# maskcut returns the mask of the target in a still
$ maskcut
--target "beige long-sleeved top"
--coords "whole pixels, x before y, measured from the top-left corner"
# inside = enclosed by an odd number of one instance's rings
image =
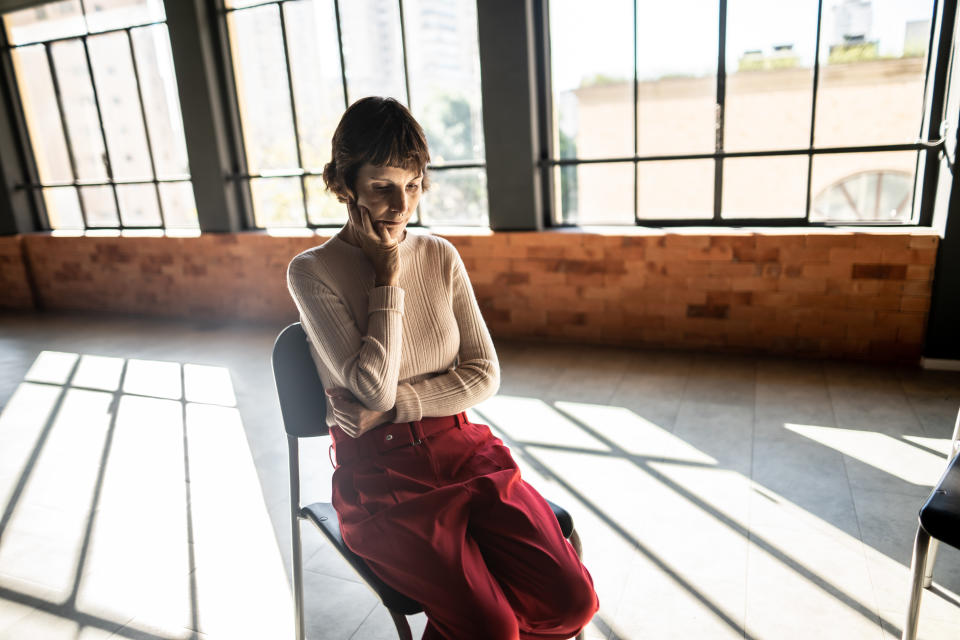
[[[408,422],[431,417],[457,414],[493,395],[499,387],[499,365],[493,344],[477,304],[466,270],[455,248],[443,238],[409,232],[400,244],[399,286],[376,287],[374,269],[361,250],[335,236],[323,244],[296,255],[287,269],[287,286],[299,310],[313,359],[325,388],[344,387],[369,409],[383,411],[396,407],[396,422]],[[328,426],[336,424],[328,404]]]

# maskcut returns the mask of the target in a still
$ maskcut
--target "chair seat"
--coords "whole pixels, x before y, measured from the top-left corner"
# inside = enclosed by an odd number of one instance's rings
[[[953,458],[937,485],[920,511],[920,524],[931,536],[956,548],[960,548],[960,455]]]
[[[388,609],[406,615],[413,615],[423,610],[421,605],[387,585],[375,574],[371,571],[362,558],[351,551],[343,540],[337,515],[331,503],[317,502],[301,508],[301,516],[309,520],[316,526],[377,594]],[[565,538],[569,538],[573,530],[572,518],[568,512],[558,505],[548,500]]]

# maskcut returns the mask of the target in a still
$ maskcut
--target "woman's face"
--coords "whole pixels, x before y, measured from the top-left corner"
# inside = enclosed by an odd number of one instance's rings
[[[357,205],[367,208],[375,228],[380,227],[385,228],[393,238],[399,241],[403,236],[405,228],[417,206],[421,195],[422,172],[387,166],[381,167],[366,163],[358,171],[356,182]]]

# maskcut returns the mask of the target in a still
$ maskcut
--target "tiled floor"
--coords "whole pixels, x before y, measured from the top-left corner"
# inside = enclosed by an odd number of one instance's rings
[[[503,375],[500,393],[473,411],[511,445],[527,480],[573,513],[602,605],[587,637],[617,639],[819,638],[892,640],[899,637],[907,591],[909,558],[918,507],[941,472],[960,399],[960,375],[856,364],[580,347],[504,345],[499,346]],[[278,329],[66,315],[0,316],[0,639],[165,638],[292,638],[286,450],[268,357]],[[308,637],[315,640],[395,638],[388,614],[318,534],[304,525]],[[920,638],[957,638],[960,625],[960,551],[941,549],[934,592],[924,592]],[[328,499],[330,469],[324,439],[303,442],[304,495],[307,500]],[[410,619],[417,637],[425,622],[420,616]]]

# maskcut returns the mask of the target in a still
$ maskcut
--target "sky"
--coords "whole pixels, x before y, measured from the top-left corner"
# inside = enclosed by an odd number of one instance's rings
[[[554,92],[578,87],[581,79],[598,74],[628,78],[633,77],[633,0],[552,0],[550,4],[551,46]],[[719,0],[638,0],[638,71],[641,79],[675,73],[714,74],[716,69]],[[744,51],[758,49],[768,54],[777,44],[792,44],[805,63],[812,65],[816,34],[817,0],[729,0],[727,23],[727,69],[736,69],[737,61]],[[931,19],[934,0],[865,0],[872,14],[870,39],[879,39],[881,54],[900,55],[906,21]],[[834,41],[836,7],[845,0],[824,0],[822,50]]]

